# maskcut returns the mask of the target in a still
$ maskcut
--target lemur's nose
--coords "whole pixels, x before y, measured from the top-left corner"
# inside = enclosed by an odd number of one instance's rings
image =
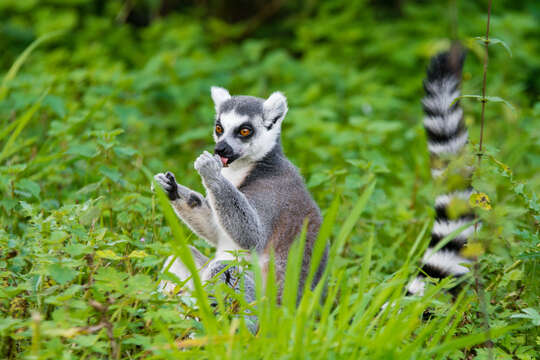
[[[217,154],[220,156],[227,158],[231,157],[233,154],[233,150],[231,146],[225,141],[221,141],[216,144],[214,151],[216,155]]]

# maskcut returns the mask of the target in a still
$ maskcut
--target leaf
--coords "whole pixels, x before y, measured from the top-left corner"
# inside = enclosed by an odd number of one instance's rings
[[[513,111],[515,111],[515,107],[510,103],[504,99],[500,97],[496,96],[486,96],[485,99],[482,96],[478,95],[462,95],[460,96],[455,98],[449,106],[453,106],[456,102],[460,100],[460,99],[467,98],[475,99],[479,101],[494,102],[501,102],[505,104],[507,106]]]
[[[148,256],[148,255],[145,251],[141,250],[134,250],[127,256],[130,258],[144,258]]]
[[[78,274],[78,272],[70,268],[63,266],[59,264],[53,264],[48,267],[48,272],[51,277],[58,283],[62,285],[74,279]]]
[[[69,244],[71,245],[67,245],[64,249],[70,256],[75,257],[81,256],[81,255],[90,253],[92,250],[91,248],[85,245],[81,244]]]
[[[115,252],[109,249],[105,250],[100,250],[96,251],[96,256],[100,258],[103,258],[113,260],[120,260],[123,258],[119,256],[115,253]]]
[[[122,174],[116,169],[104,166],[103,166],[99,168],[99,172],[114,182],[119,184],[123,184]]]
[[[483,247],[481,243],[477,242],[473,242],[475,243],[467,243],[465,247],[461,250],[461,255],[465,257],[466,258],[473,258],[477,257],[481,255],[485,252]]]
[[[469,203],[472,208],[478,207],[488,211],[492,209],[489,197],[484,193],[472,193],[469,199]]]
[[[114,152],[119,156],[128,158],[138,153],[138,151],[130,147],[124,147],[116,146],[118,147],[114,147]]]
[[[69,237],[69,236],[70,235],[63,231],[53,231],[50,236],[47,242],[52,243],[60,243],[62,242]]]
[[[523,314],[516,314],[509,317],[512,318],[522,318],[531,320],[532,324],[536,326],[540,326],[540,315],[536,309],[532,308],[527,308],[522,310]]]
[[[65,154],[67,154],[89,158],[92,158],[98,155],[98,150],[96,145],[92,143],[85,143],[83,144],[73,145],[69,147]]]
[[[496,96],[486,96],[486,99],[491,102],[501,102],[503,103],[513,111],[515,111],[515,107],[510,103],[506,100],[500,97]]]
[[[503,41],[497,38],[490,38],[486,41],[488,42],[488,46],[492,45],[496,45],[498,44],[504,47],[507,52],[509,53],[510,57],[513,57],[512,52],[509,46]],[[475,37],[474,39],[483,44],[485,44],[486,40],[486,38],[484,37]]]
[[[307,184],[307,187],[310,188],[315,187],[321,184],[326,181],[330,178],[330,176],[324,173],[315,173],[310,179]]]
[[[39,197],[41,190],[39,184],[31,180],[27,179],[23,179],[16,183],[16,188],[20,190],[25,191],[29,193],[34,197],[39,199]]]
[[[63,99],[57,96],[51,95],[49,95],[44,99],[43,104],[49,107],[60,118],[62,119],[66,116],[66,112],[65,105]]]

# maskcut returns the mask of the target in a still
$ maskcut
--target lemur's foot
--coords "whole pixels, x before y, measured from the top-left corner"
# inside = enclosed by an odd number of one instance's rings
[[[154,176],[154,178],[161,186],[168,196],[171,201],[179,199],[178,188],[177,183],[174,176],[170,171],[165,173],[159,173]]]
[[[201,177],[206,178],[210,177],[211,178],[219,176],[220,173],[223,166],[222,162],[219,156],[210,154],[207,150],[196,159],[194,164],[194,168],[198,171]]]

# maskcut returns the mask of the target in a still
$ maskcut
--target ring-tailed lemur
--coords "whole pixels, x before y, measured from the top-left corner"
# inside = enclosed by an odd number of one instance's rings
[[[433,251],[443,238],[474,220],[475,216],[467,201],[473,192],[470,176],[473,168],[459,163],[454,167],[452,163],[458,162],[468,141],[468,132],[463,119],[463,111],[457,99],[460,95],[461,74],[464,61],[464,52],[457,45],[448,52],[441,53],[432,58],[424,84],[426,95],[422,101],[425,114],[424,123],[430,155],[432,178],[447,189],[435,199],[436,218],[432,229],[431,240],[428,248],[422,259],[422,264],[420,274],[407,285],[407,294],[423,295],[425,275],[434,278],[442,278],[450,276],[460,277],[470,271],[464,264],[470,261],[461,255],[461,251],[478,226],[472,225],[466,228],[437,251]]]
[[[242,249],[254,251],[258,254],[263,275],[267,275],[270,252],[274,251],[277,282],[281,293],[290,247],[302,231],[303,225],[307,219],[306,239],[299,286],[299,299],[309,270],[311,254],[321,223],[320,210],[308,192],[300,173],[283,154],[280,138],[281,126],[288,109],[285,95],[276,91],[267,100],[250,96],[231,96],[225,88],[211,87],[211,95],[215,105],[216,116],[213,136],[216,143],[215,155],[205,152],[196,159],[194,166],[201,177],[207,193],[206,197],[177,183],[172,173],[168,172],[155,175],[155,179],[166,192],[176,213],[195,233],[217,248],[214,260],[209,260],[193,247],[192,251],[203,281],[210,279],[225,267],[223,260],[232,260],[231,251]],[[164,265],[182,281],[190,277],[189,271],[178,258],[171,264],[171,256]],[[248,272],[245,277],[245,295],[248,302],[253,301],[254,293],[252,276]],[[328,248],[326,249],[313,280],[312,287],[318,283],[326,265]],[[230,285],[238,283],[232,270],[221,274],[221,279]],[[175,288],[175,284],[164,280],[159,288],[168,292]]]

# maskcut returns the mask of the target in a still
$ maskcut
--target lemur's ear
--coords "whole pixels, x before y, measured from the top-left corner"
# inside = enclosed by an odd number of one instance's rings
[[[231,96],[225,88],[213,86],[211,88],[211,96],[214,102],[215,106],[216,112],[219,112],[219,109],[222,103],[231,98]]]
[[[274,92],[263,104],[263,123],[266,128],[270,129],[276,124],[281,122],[285,116],[288,110],[287,101],[285,96],[280,92]]]

